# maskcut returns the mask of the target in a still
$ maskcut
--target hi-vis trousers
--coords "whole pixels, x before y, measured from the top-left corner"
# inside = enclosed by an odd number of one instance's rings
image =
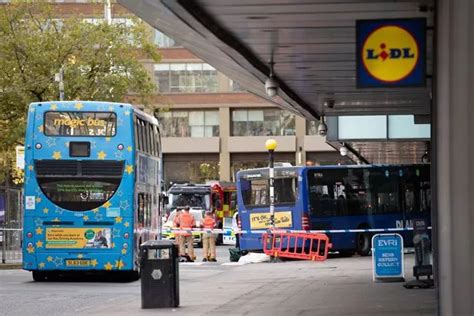
[[[210,259],[215,259],[216,257],[216,249],[215,245],[216,241],[215,235],[210,233],[205,233],[202,235],[203,247],[203,257],[209,260]]]
[[[189,235],[184,236],[182,235],[180,236],[179,237],[179,254],[181,255],[185,255],[186,253],[186,245],[188,250],[187,255],[193,260],[195,260],[194,250],[193,246],[194,238],[192,235],[187,236]]]

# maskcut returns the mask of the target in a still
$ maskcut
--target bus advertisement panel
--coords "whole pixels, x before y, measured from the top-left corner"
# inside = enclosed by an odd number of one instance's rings
[[[313,230],[327,233],[333,246],[333,250],[348,254],[356,252],[362,255],[369,255],[371,248],[370,241],[373,234],[370,230],[381,229],[398,229],[405,240],[405,245],[411,245],[413,221],[416,217],[426,219],[430,224],[431,208],[431,198],[429,165],[420,165],[327,166],[309,167],[275,168],[275,227],[293,230]],[[261,232],[255,232],[255,230],[269,229],[268,169],[253,169],[239,172],[237,176],[238,204],[243,233],[240,246],[242,250],[262,250]]]
[[[160,213],[161,183],[161,150],[158,123],[156,119],[127,104],[85,101],[32,103],[29,109],[25,145],[24,225],[23,268],[33,272],[33,278],[38,281],[50,278],[65,270],[90,270],[99,271],[120,270],[131,277],[138,278],[138,247],[140,243],[159,236],[161,221]]]

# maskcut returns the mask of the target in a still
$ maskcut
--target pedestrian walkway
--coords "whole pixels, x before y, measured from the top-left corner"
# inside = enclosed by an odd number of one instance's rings
[[[403,287],[403,283],[373,283],[372,278],[371,257],[353,257],[351,258],[332,258],[322,262],[289,261],[278,263],[267,263],[242,265],[225,263],[221,264],[194,263],[180,264],[180,293],[181,303],[179,308],[153,310],[153,314],[200,315],[210,314],[223,315],[383,315],[436,315],[436,298],[434,289],[416,290],[408,290]],[[140,299],[138,295],[135,299],[122,301],[107,309],[108,313],[120,315],[147,313],[151,311],[139,310]],[[407,255],[405,259],[406,271],[410,273],[413,261],[413,255]],[[106,310],[94,310],[87,313],[99,315]],[[407,275],[407,280],[411,280],[411,275]]]
[[[239,264],[228,262],[228,247],[218,247],[218,263],[183,263],[179,264],[180,288],[180,307],[175,309],[161,309],[145,310],[141,309],[140,281],[125,283],[100,280],[67,280],[55,282],[33,283],[31,277],[31,273],[21,270],[0,270],[0,295],[2,299],[2,312],[6,315],[63,315],[70,313],[77,315],[138,315],[142,314],[165,315],[173,314],[180,315],[319,315],[436,315],[436,297],[434,289],[408,290],[403,287],[403,283],[373,283],[372,278],[372,265],[370,257],[332,258],[322,262],[302,261],[284,261],[279,263]],[[405,255],[406,280],[411,280],[411,270],[414,260],[413,254]],[[18,297],[22,297],[22,304],[18,304]]]

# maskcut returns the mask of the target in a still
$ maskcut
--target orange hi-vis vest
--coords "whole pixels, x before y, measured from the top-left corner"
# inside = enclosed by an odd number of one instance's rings
[[[213,229],[215,227],[216,223],[214,219],[210,216],[206,216],[203,221],[203,228],[206,229]]]
[[[192,229],[195,225],[195,221],[194,216],[189,213],[185,212],[180,215],[178,220],[179,224],[179,227],[184,230],[188,229]],[[190,235],[192,234],[183,232],[184,233],[180,233],[184,236],[192,236]]]

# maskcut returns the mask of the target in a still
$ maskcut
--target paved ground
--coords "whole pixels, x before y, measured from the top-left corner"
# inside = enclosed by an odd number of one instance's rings
[[[406,290],[401,283],[372,283],[371,257],[334,258],[321,262],[290,261],[279,263],[269,263],[238,265],[228,265],[228,247],[222,246],[218,249],[218,263],[189,263],[180,265],[180,307],[175,309],[164,309],[142,310],[140,306],[140,281],[125,283],[100,280],[64,280],[57,282],[36,283],[31,281],[31,274],[21,270],[0,270],[0,315],[120,315],[153,314],[202,315],[206,314],[223,315],[392,315],[433,315],[436,311],[435,290]],[[411,276],[412,255],[407,255],[405,260],[407,275]]]

